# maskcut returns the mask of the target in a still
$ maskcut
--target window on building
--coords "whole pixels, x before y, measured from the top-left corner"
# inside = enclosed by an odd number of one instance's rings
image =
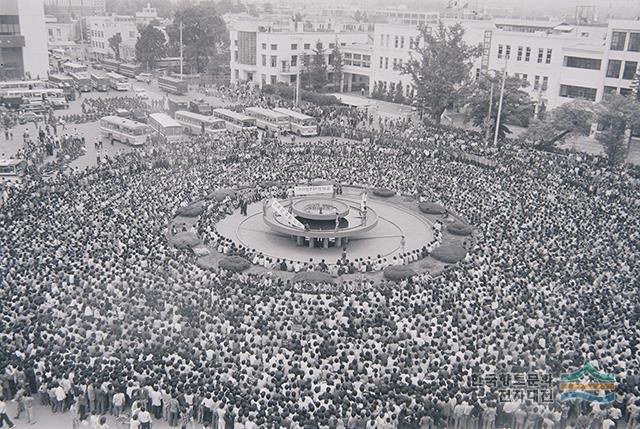
[[[386,35],[382,34],[380,36],[380,45],[383,46],[384,44],[384,40],[385,36]]]
[[[292,51],[296,51],[297,49],[297,44],[291,44],[291,49]]]
[[[620,95],[625,96],[625,97],[630,95],[633,93],[633,89],[629,88],[620,88]]]
[[[546,55],[545,62],[546,64],[550,64],[551,63],[552,55],[552,49],[547,49],[546,51]]]
[[[475,73],[475,78],[478,79],[480,78],[481,70],[480,68],[476,68]]]
[[[270,78],[270,82],[273,86],[274,85],[277,83],[277,77],[275,75],[271,75]]]
[[[534,90],[538,90],[539,89],[540,81],[540,77],[539,75],[535,75],[534,78],[534,83],[533,88]]]
[[[622,79],[628,80],[632,80],[635,76],[637,71],[637,67],[638,63],[634,61],[625,61],[624,68],[622,76]]]
[[[607,95],[616,94],[618,89],[617,87],[608,86],[604,86],[604,94]]]
[[[508,60],[510,58],[511,48],[511,46],[510,45],[506,45],[505,56]]]
[[[273,67],[277,67],[277,56],[271,56],[270,59],[270,66]]]
[[[498,51],[497,56],[498,59],[502,59],[503,55],[503,45],[500,44],[498,47]]]
[[[528,81],[528,74],[524,73],[526,74],[523,74],[522,79],[526,81]]]
[[[296,55],[292,55],[291,58],[291,65],[292,67],[296,67],[297,66],[297,62],[298,56]]]
[[[238,51],[234,51],[234,61],[236,61],[237,63],[238,59]]]
[[[307,43],[305,44],[304,45],[304,49],[306,50],[310,49],[310,45],[311,44]]]
[[[623,63],[619,60],[610,60],[609,59],[606,73],[606,77],[611,78],[619,78],[622,64]]]
[[[586,69],[593,70],[600,70],[601,66],[601,60],[597,59],[585,58],[581,57],[565,56],[564,59],[564,66],[566,67]]]
[[[414,49],[414,41],[413,37],[410,37],[409,40],[409,49]]]
[[[543,77],[542,86],[542,91],[546,91],[548,87],[548,84],[549,78],[546,76]]]
[[[385,69],[388,69],[389,62],[389,58],[387,57],[385,57]]]
[[[395,36],[394,43],[394,48],[399,48],[399,36]]]
[[[594,88],[583,87],[579,86],[565,85],[560,85],[560,97],[583,99],[595,101],[596,97],[597,90]]]
[[[620,51],[624,50],[625,43],[626,41],[626,37],[627,33],[625,32],[614,31],[612,34],[610,49],[616,51]]]
[[[395,58],[393,58],[393,68],[394,70],[397,69],[397,59]]]
[[[640,33],[635,33],[631,32],[629,36],[629,41],[627,50],[631,52],[640,52]]]
[[[404,36],[401,36],[400,39],[400,48],[403,49],[404,49],[404,46],[405,40]]]
[[[234,46],[238,46],[238,40],[236,39],[234,39]]]
[[[261,47],[262,47],[263,50],[266,50],[267,49],[267,45],[266,43],[262,43]]]
[[[234,70],[235,79],[239,79],[239,70],[237,69]]]
[[[523,53],[523,47],[521,46],[519,46],[517,52],[517,61],[522,61]]]
[[[544,54],[544,50],[543,48],[539,48],[538,50],[538,54],[537,63],[542,63]]]
[[[384,58],[382,57],[380,57],[380,64],[379,68],[382,69],[383,67],[384,62]]]
[[[270,47],[271,50],[277,50],[277,44],[271,44]]]
[[[335,47],[335,43],[329,43],[329,49],[333,49]]]
[[[390,35],[386,35],[386,45],[385,43],[386,47],[389,47],[390,39]]]
[[[530,47],[526,47],[525,56],[525,62],[529,62],[530,61],[531,53],[531,49]]]
[[[267,64],[267,56],[263,54],[262,57],[262,66],[266,66]]]

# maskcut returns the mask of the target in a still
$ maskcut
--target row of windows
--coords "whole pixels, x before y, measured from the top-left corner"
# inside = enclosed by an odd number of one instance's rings
[[[601,60],[597,59],[585,58],[581,57],[565,56],[564,59],[564,66],[566,67],[586,69],[593,70],[600,70],[601,66]]]
[[[622,61],[618,60],[609,60],[607,65],[606,78],[620,78],[620,72],[622,69]],[[622,79],[627,80],[633,80],[636,74],[638,67],[638,63],[634,61],[625,61],[622,75]]]
[[[385,69],[385,70],[389,69],[389,57],[380,57],[379,69]],[[392,70],[395,70],[400,68],[403,64],[402,59],[396,58],[392,58]]]
[[[105,49],[105,43],[103,42],[93,41],[92,40],[91,45],[96,48]]]
[[[533,89],[536,90],[546,91],[548,88],[549,77],[545,76],[535,75],[533,83]],[[528,74],[515,73],[516,78],[524,80],[528,82]],[[479,70],[476,75],[479,77]]]
[[[631,88],[620,88],[608,86],[604,86],[604,93],[605,95],[614,94],[618,94],[618,93],[623,96],[628,96],[633,94],[634,90]]]
[[[298,51],[298,44],[290,44],[290,51]],[[278,50],[278,44],[269,44],[270,50],[274,51]],[[312,44],[308,43],[303,44],[303,50],[307,50],[311,49],[311,45]],[[324,46],[321,42],[316,45],[314,45],[314,49],[317,47],[323,50]],[[262,43],[261,46],[262,50],[267,50],[267,43]],[[329,49],[333,49],[335,47],[335,43],[329,43],[328,46]],[[238,41],[235,39],[234,43],[237,47]],[[341,43],[341,46],[345,46],[347,43]]]
[[[0,15],[0,34],[5,35],[9,35],[20,34],[19,17],[16,15]]]
[[[640,52],[640,33],[634,32],[613,31],[612,33],[610,49],[616,51],[622,51],[626,50],[632,52]]]
[[[597,89],[593,88],[569,85],[560,85],[560,90],[559,94],[561,97],[572,98],[584,99],[592,101],[596,101],[596,97]]]
[[[380,36],[380,46],[383,47],[388,47],[386,48],[392,47],[396,49],[405,49],[405,36],[394,36],[382,34]],[[415,42],[413,37],[409,37],[407,47],[409,49],[416,49]]]
[[[343,60],[344,65],[354,66],[358,67],[369,68],[371,67],[371,56],[369,55],[346,53],[345,52]]]
[[[517,48],[516,61],[530,62],[531,60],[532,49],[529,47],[518,46]],[[547,48],[545,53],[545,48],[539,48],[537,54],[537,63],[543,63],[543,59],[546,64],[551,64],[552,54],[552,48]],[[497,59],[507,58],[511,59],[511,45],[506,45],[499,44],[498,46]]]
[[[402,90],[402,91],[405,96],[412,97],[414,92],[414,89],[412,85],[408,84],[403,88],[399,87],[400,83],[383,81],[376,81],[376,87],[382,87],[383,92],[389,92],[394,93],[398,89]]]
[[[93,37],[97,37],[104,38],[104,31],[92,30],[91,31],[91,36]]]

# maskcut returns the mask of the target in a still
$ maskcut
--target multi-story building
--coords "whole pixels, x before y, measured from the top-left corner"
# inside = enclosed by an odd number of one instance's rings
[[[105,0],[44,0],[47,13],[57,15],[66,14],[64,15],[85,16],[104,14],[106,9]]]
[[[247,20],[235,22],[230,30],[231,56],[230,64],[231,74],[231,82],[247,81],[262,85],[266,83],[295,83],[303,62],[305,55],[311,56],[319,43],[326,55],[325,61],[331,67],[331,51],[337,45],[343,47],[351,45],[355,43],[360,44],[368,43],[369,37],[366,32],[355,32],[341,31],[340,27],[314,27],[298,22],[289,22],[289,26],[280,25],[276,28],[265,22]]]
[[[375,19],[388,23],[413,26],[414,27],[437,23],[440,17],[438,12],[413,11],[402,8],[386,8],[388,9],[375,10],[374,15]]]
[[[49,45],[53,44],[76,41],[80,39],[80,26],[77,21],[71,22],[61,22],[54,16],[45,16],[45,22],[47,33],[47,38]]]
[[[135,57],[135,44],[137,40],[138,34],[136,23],[136,18],[132,16],[108,15],[106,16],[93,16],[87,18],[88,34],[90,38],[90,56],[96,59],[115,57],[115,51],[109,46],[109,41],[115,34],[120,33],[122,41],[119,47],[120,58],[124,61],[132,61]]]
[[[47,39],[44,16],[43,0],[0,0],[0,80],[7,79],[17,79],[25,77],[40,78],[47,76],[48,67]]]
[[[630,94],[632,91],[631,84],[636,73],[640,73],[638,66],[640,63],[640,21],[636,20],[613,20],[609,22],[607,35],[606,36],[604,56],[602,62],[601,77],[603,81],[602,93],[618,93],[624,95]]]
[[[147,25],[154,20],[158,20],[158,16],[157,9],[152,7],[149,3],[139,12],[136,12],[135,15],[136,23],[139,25]]]

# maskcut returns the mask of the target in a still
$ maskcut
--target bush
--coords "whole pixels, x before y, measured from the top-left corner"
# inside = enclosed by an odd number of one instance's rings
[[[467,236],[471,234],[473,230],[473,229],[470,225],[460,222],[455,222],[447,226],[447,231],[455,235],[463,236]]]
[[[384,277],[389,280],[396,281],[400,281],[412,277],[417,273],[409,267],[402,265],[399,266],[390,266],[386,267],[383,271]]]
[[[437,260],[448,264],[452,264],[456,263],[461,260],[465,257],[467,253],[465,249],[457,245],[448,245],[444,246],[441,246],[435,249],[431,254],[432,257]]]
[[[175,247],[179,249],[190,249],[202,243],[201,242],[197,235],[191,232],[180,232],[174,236],[170,238],[170,243]]]
[[[306,271],[304,272],[300,272],[294,275],[293,280],[295,282],[303,282],[315,284],[322,283],[329,283],[334,284],[335,280],[332,276],[328,274],[323,272],[311,271]]]
[[[396,192],[388,189],[385,189],[377,188],[372,190],[372,193],[377,196],[387,198],[394,196],[395,196]]]
[[[176,212],[176,216],[191,217],[197,217],[201,215],[204,211],[204,203],[200,201],[200,202],[193,203],[187,206],[179,207]]]
[[[437,203],[433,202],[421,202],[419,205],[419,210],[427,214],[438,215],[440,215],[445,214],[447,211],[445,207]]]
[[[249,268],[251,264],[248,260],[242,257],[238,256],[229,256],[224,258],[219,261],[219,267],[228,271],[235,272],[241,272]]]
[[[236,191],[232,189],[226,188],[222,188],[208,194],[206,198],[210,200],[213,199],[220,202],[224,200],[227,196],[234,197],[235,197],[236,193]]]

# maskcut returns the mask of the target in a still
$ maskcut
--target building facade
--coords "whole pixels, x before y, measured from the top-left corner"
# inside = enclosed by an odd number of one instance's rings
[[[106,5],[105,0],[44,0],[47,13],[57,15],[87,16],[104,14],[106,10]]]
[[[42,0],[0,0],[0,80],[11,79],[19,79],[24,77],[37,78],[42,78],[47,75],[48,67],[47,38],[44,15],[44,6]]]
[[[640,73],[638,66],[640,63],[640,21],[636,20],[613,20],[609,22],[607,35],[606,36],[604,56],[602,60],[601,77],[603,84],[602,89],[604,94],[609,93],[618,93],[624,95],[628,95],[632,93],[633,89],[631,86],[636,73]]]
[[[119,49],[120,58],[124,61],[133,61],[135,58],[135,45],[137,41],[138,33],[135,17],[131,16],[108,15],[106,16],[97,16],[87,17],[88,34],[90,38],[90,56],[95,59],[108,58],[115,58],[115,51],[109,46],[109,41],[115,34],[120,33],[122,40]]]

